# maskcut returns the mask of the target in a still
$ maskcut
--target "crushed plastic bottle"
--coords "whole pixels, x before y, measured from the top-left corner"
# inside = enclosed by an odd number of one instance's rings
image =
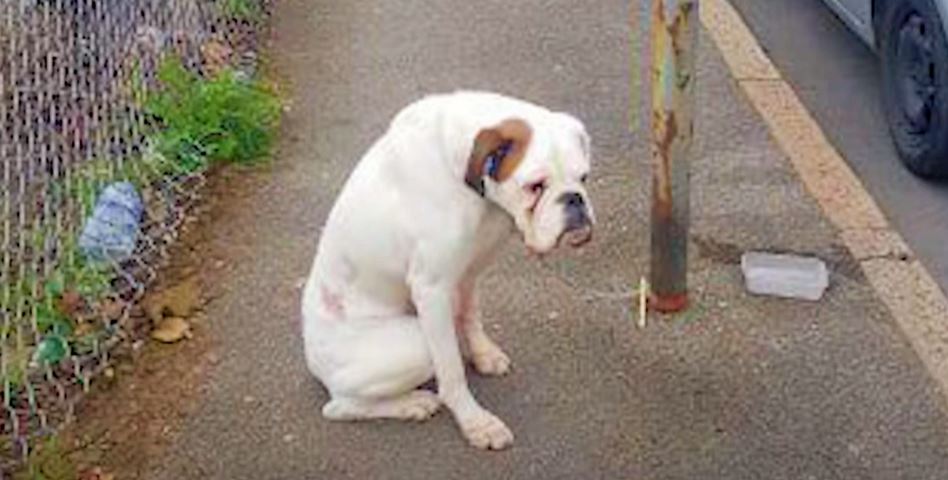
[[[816,258],[785,254],[775,254],[760,252],[745,252],[741,259],[741,266],[745,279],[747,289],[752,293],[756,294],[815,301],[821,298],[829,284],[828,271],[824,262]]]
[[[144,208],[141,198],[134,185],[128,182],[116,182],[107,186],[100,194],[90,218],[86,221],[79,240],[79,249],[89,259],[96,262],[121,262],[129,258],[135,250],[140,229],[140,223]]]

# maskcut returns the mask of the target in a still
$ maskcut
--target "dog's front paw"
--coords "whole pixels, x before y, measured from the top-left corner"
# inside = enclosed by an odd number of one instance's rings
[[[509,357],[500,348],[495,345],[491,345],[491,348],[475,353],[471,355],[471,360],[475,367],[476,371],[483,375],[498,376],[506,375],[510,371],[511,361]]]
[[[477,416],[461,424],[460,427],[463,434],[470,444],[481,449],[500,450],[509,447],[513,442],[514,437],[511,431],[499,418],[488,412],[485,411]]]

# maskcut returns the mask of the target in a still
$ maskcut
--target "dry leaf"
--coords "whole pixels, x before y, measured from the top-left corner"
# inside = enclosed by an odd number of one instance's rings
[[[155,325],[159,324],[166,312],[172,316],[181,317],[189,317],[194,310],[201,306],[201,288],[196,276],[192,276],[178,284],[149,296],[143,303],[147,315]]]
[[[111,299],[103,302],[100,308],[103,319],[107,321],[115,321],[120,319],[124,313],[125,303],[119,300]]]
[[[201,52],[204,58],[205,65],[212,74],[217,72],[226,67],[232,54],[232,49],[228,46],[214,40],[212,40],[201,46]]]
[[[151,335],[153,339],[165,343],[174,343],[182,339],[190,336],[190,326],[183,318],[177,317],[169,317],[161,321],[156,329],[152,331]]]
[[[82,307],[83,301],[82,297],[78,292],[70,290],[63,293],[58,301],[58,310],[64,315],[70,318],[74,318],[79,309]]]
[[[81,473],[78,478],[78,480],[114,480],[116,475],[109,473],[104,473],[101,467],[95,467],[93,468]]]
[[[159,295],[155,294],[147,297],[143,302],[143,308],[147,317],[151,320],[153,325],[157,326],[161,321],[163,319],[164,305]]]
[[[90,321],[84,321],[77,324],[74,331],[74,335],[77,337],[82,337],[89,334],[93,333],[95,330],[96,324]]]

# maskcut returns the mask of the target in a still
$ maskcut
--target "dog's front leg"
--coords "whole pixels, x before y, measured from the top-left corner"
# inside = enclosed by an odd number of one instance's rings
[[[478,372],[485,375],[501,376],[507,374],[510,369],[511,360],[501,349],[486,333],[476,310],[476,277],[470,276],[465,278],[459,283],[458,290],[457,306],[455,314],[458,333],[463,337],[469,358]]]
[[[420,325],[428,345],[438,385],[438,394],[444,404],[453,414],[463,434],[472,445],[484,449],[503,449],[513,442],[513,434],[502,421],[479,405],[470,392],[467,382],[452,313],[453,299],[455,286],[443,281],[430,282],[421,281],[412,284],[412,295],[418,310]]]

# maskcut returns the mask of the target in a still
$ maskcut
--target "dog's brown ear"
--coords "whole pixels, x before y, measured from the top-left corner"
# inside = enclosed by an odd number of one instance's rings
[[[532,135],[532,130],[524,120],[518,119],[508,119],[493,127],[482,129],[475,138],[465,177],[465,182],[480,194],[484,195],[483,176],[490,176],[495,182],[502,182],[511,176],[524,157]]]

